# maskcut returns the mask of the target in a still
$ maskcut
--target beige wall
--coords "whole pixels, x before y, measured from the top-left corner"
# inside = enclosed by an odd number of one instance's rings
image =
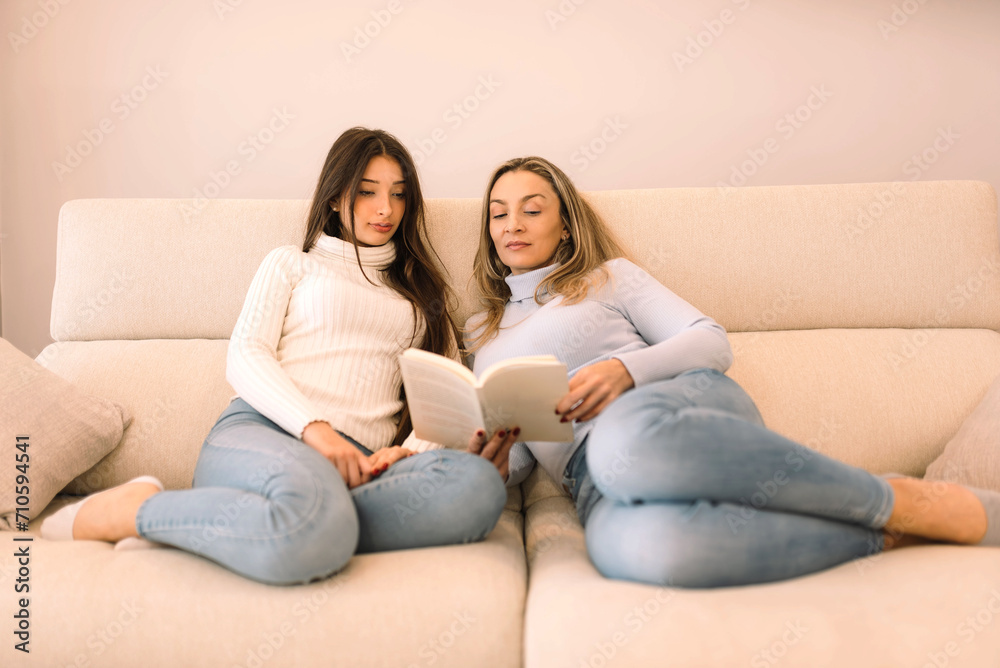
[[[227,198],[308,198],[329,143],[347,126],[362,124],[392,130],[419,156],[426,196],[478,196],[491,167],[510,156],[535,152],[558,162],[585,189],[855,182],[903,179],[982,179],[1000,187],[1000,76],[1000,4],[992,0],[866,0],[544,1],[372,0],[361,2],[230,0],[1,0],[0,20],[6,43],[0,46],[0,282],[3,336],[33,356],[47,343],[58,209],[65,200],[86,197],[193,197],[197,192]],[[365,28],[375,35],[346,50]]]

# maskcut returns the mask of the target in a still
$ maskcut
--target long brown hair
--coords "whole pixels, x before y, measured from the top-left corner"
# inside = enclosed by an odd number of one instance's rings
[[[347,194],[349,201],[349,211],[353,213],[361,179],[370,160],[380,155],[395,160],[401,169],[405,183],[405,211],[394,238],[395,258],[382,272],[382,278],[387,285],[410,302],[414,311],[414,340],[421,319],[425,325],[423,338],[416,347],[450,357],[458,344],[457,330],[449,310],[453,297],[445,279],[434,263],[434,259],[440,260],[426,240],[424,203],[415,166],[410,154],[397,138],[383,130],[354,127],[344,132],[330,148],[320,175],[309,213],[303,251],[308,252],[315,244],[321,233],[340,238],[353,243],[359,266],[364,273],[353,231],[330,206]]]
[[[599,215],[581,195],[567,175],[550,161],[535,156],[510,159],[498,167],[489,180],[482,202],[480,243],[473,265],[473,274],[480,303],[485,307],[485,319],[477,322],[474,331],[480,331],[469,343],[469,351],[475,351],[495,336],[511,293],[504,279],[512,272],[500,259],[490,236],[490,197],[497,180],[508,172],[529,171],[545,179],[560,199],[560,218],[571,236],[557,246],[554,261],[562,265],[540,282],[535,294],[535,301],[541,303],[539,295],[547,291],[551,297],[562,295],[566,304],[573,304],[583,300],[592,286],[597,287],[607,280],[608,274],[602,264],[611,258],[628,257],[622,246]]]

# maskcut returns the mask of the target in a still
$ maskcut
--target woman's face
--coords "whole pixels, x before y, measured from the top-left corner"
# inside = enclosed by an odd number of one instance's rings
[[[552,264],[558,247],[563,238],[565,228],[560,217],[560,200],[547,180],[529,171],[512,171],[506,173],[496,181],[490,194],[489,213],[490,219],[489,232],[501,262],[511,269],[512,274],[517,275]]]
[[[397,161],[389,157],[380,155],[373,158],[369,161],[359,185],[353,213],[353,232],[358,245],[367,247],[384,245],[392,238],[398,228],[405,210],[405,185],[401,169]],[[344,225],[349,223],[349,217],[343,215],[350,205],[350,194],[346,193],[340,198],[339,207]]]

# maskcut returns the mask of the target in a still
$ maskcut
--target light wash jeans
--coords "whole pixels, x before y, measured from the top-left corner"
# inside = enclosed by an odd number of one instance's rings
[[[818,453],[766,429],[753,402],[737,383],[713,369],[699,369],[625,392],[596,418],[594,428],[568,463],[563,483],[570,489],[583,524],[589,556],[599,571],[607,577],[660,585],[699,588],[763,583],[805,575],[883,550],[882,528],[889,519],[894,500],[892,488],[881,478]]]
[[[201,555],[251,579],[270,584],[296,584],[326,577],[343,568],[355,552],[372,552],[471,542],[485,538],[495,526],[507,499],[505,487],[494,465],[479,456],[452,450],[433,450],[400,460],[374,480],[350,490],[336,468],[318,452],[280,428],[241,399],[235,399],[221,415],[202,446],[191,489],[157,493],[142,504],[135,520],[139,536]],[[370,451],[351,440],[365,455]]]

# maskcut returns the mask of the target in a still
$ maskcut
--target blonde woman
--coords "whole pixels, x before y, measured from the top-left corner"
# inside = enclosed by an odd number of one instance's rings
[[[1000,545],[1000,495],[951,484],[932,483],[904,477],[882,478],[824,456],[766,429],[752,399],[724,373],[733,359],[725,330],[627,259],[607,227],[559,168],[542,158],[530,157],[506,161],[492,174],[483,200],[481,237],[473,272],[485,311],[470,319],[466,337],[477,372],[504,358],[551,353],[567,364],[572,380],[556,411],[575,426],[572,443],[512,443],[513,424],[495,435],[474,438],[470,448],[492,460],[509,485],[524,479],[535,461],[570,491],[585,532],[590,559],[604,576],[661,585],[711,587],[776,581],[816,571],[883,550],[930,540],[989,545]],[[771,482],[775,492],[750,519],[740,514],[741,503]]]

